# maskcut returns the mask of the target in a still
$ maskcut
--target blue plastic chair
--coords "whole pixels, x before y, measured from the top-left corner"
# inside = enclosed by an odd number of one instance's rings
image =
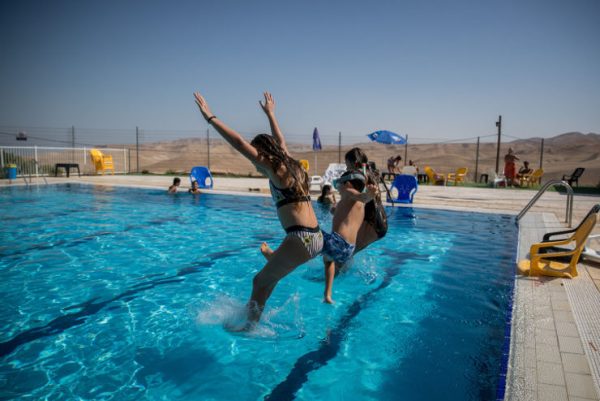
[[[388,202],[392,201],[396,203],[413,203],[414,194],[418,191],[418,185],[417,178],[412,175],[396,175],[392,184],[390,188],[390,193],[395,188],[398,193],[396,199],[391,199],[388,193],[387,198]]]
[[[197,181],[199,188],[206,188],[213,189],[213,178],[208,168],[204,166],[197,166],[193,167],[190,173],[190,182]]]

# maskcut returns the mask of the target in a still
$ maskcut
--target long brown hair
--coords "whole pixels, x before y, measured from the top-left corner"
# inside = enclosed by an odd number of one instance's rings
[[[293,179],[291,186],[294,190],[305,195],[309,193],[309,182],[308,175],[298,161],[289,156],[275,140],[273,136],[266,134],[259,134],[251,141],[251,145],[256,148],[260,156],[268,160],[273,171],[276,172],[283,166],[284,166]]]

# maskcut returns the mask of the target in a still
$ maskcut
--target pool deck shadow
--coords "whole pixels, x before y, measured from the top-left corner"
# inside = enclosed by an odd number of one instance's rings
[[[573,280],[544,277],[528,277],[516,276],[515,281],[506,385],[504,401],[536,401],[559,400],[573,401],[600,400],[600,265],[579,263],[579,276]],[[419,186],[414,204],[402,207],[429,208],[487,213],[518,214],[536,192],[528,190],[431,186]],[[545,233],[564,229],[566,196],[556,192],[547,192],[521,221],[519,229],[519,244],[517,260],[527,257],[532,243],[539,242]],[[173,176],[115,175],[114,176],[48,177],[47,183],[75,183],[148,188],[165,190],[172,182]],[[222,194],[254,196],[268,196],[268,181],[263,178],[239,178],[215,177],[215,189],[207,191]],[[594,204],[600,203],[600,196],[576,195],[574,199],[573,226],[577,225]],[[9,184],[8,180],[0,178],[0,187],[25,185],[22,179]],[[35,178],[33,187],[43,188],[44,181]],[[187,191],[187,179],[182,179],[182,191]],[[600,234],[600,223],[592,233]],[[514,269],[514,265],[506,268]]]

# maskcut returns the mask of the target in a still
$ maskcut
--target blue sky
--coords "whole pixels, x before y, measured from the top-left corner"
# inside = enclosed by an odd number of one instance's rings
[[[0,6],[0,127],[69,127],[135,129],[167,131],[166,137],[193,136],[188,130],[207,129],[193,103],[192,91],[202,91],[215,113],[234,128],[247,135],[264,131],[269,127],[257,104],[263,90],[270,90],[274,95],[282,128],[291,137],[308,137],[317,125],[326,144],[336,142],[339,130],[350,141],[382,128],[409,135],[410,142],[429,142],[494,134],[496,117],[502,113],[505,133],[514,137],[553,136],[567,131],[600,132],[600,2],[593,0],[557,1],[390,1],[369,3],[362,1],[185,1],[175,2],[127,1],[22,1],[2,2]]]

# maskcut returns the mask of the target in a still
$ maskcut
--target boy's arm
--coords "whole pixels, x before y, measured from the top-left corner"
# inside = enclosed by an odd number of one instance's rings
[[[286,144],[285,139],[282,133],[277,120],[275,116],[275,102],[270,92],[264,92],[265,101],[264,105],[260,100],[259,103],[261,107],[267,116],[269,120],[272,135],[286,153],[288,153]]]
[[[367,185],[367,192],[362,193],[357,190],[353,187],[351,183],[347,182],[337,188],[343,198],[349,198],[355,201],[358,201],[363,203],[367,203],[374,199],[376,195],[377,191],[377,187],[372,184]]]

